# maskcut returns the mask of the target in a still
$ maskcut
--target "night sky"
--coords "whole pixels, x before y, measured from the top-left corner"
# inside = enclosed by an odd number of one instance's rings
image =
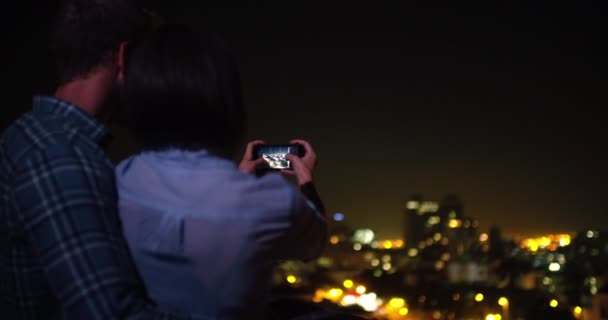
[[[606,80],[603,23],[599,8],[577,4],[527,7],[523,6],[461,7],[381,6],[371,2],[367,6],[331,8],[302,2],[280,6],[215,7],[191,8],[184,1],[182,9],[166,10],[169,20],[194,23],[220,32],[235,52],[239,62],[249,115],[248,137],[281,144],[295,137],[311,140],[319,155],[317,186],[330,212],[343,212],[352,227],[372,227],[382,237],[401,237],[403,226],[402,205],[413,192],[432,200],[439,200],[448,193],[458,194],[465,203],[465,214],[479,219],[483,231],[495,223],[508,235],[535,235],[547,232],[575,231],[584,228],[608,229],[608,211],[605,204],[608,157],[605,153],[607,132],[604,113]],[[48,76],[25,80],[11,116],[28,108],[29,96],[49,85]],[[29,64],[48,73],[43,41],[33,42],[40,59]],[[43,39],[43,26],[30,39]],[[116,147],[124,153],[128,148],[125,143]],[[118,144],[125,133],[117,131]]]

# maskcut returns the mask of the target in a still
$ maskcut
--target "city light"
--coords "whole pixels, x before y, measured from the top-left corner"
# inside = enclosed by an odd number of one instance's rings
[[[366,291],[366,287],[362,285],[360,285],[356,287],[355,291],[359,294],[361,295],[365,293]]]
[[[556,308],[558,305],[558,301],[556,299],[552,299],[549,304],[552,308]]]
[[[394,297],[389,300],[389,304],[392,308],[397,309],[402,308],[405,304],[405,300],[402,298]]]
[[[317,289],[313,298],[313,302],[319,303],[326,299],[333,301],[335,303],[339,302],[340,305],[345,306],[358,305],[362,307],[365,311],[370,312],[375,312],[379,307],[382,303],[382,300],[378,299],[377,295],[372,292],[358,296],[351,294],[346,294],[340,299],[343,293],[341,289],[333,288],[326,292],[322,289]]]
[[[418,254],[418,249],[416,248],[410,248],[408,251],[408,256],[413,257],[417,256]]]
[[[378,299],[376,294],[372,292],[370,292],[370,293],[362,295],[359,298],[358,305],[362,307],[365,311],[370,312],[376,311],[382,302]]]
[[[475,300],[475,301],[479,302],[483,301],[484,297],[485,296],[481,293],[477,293],[474,298]]]
[[[343,281],[343,286],[348,289],[352,288],[354,284],[352,280],[348,279],[347,279]]]
[[[409,210],[416,210],[418,209],[420,205],[418,201],[408,201],[406,204],[406,208]]]
[[[549,271],[556,272],[560,270],[561,268],[560,264],[556,262],[551,262],[553,263],[550,263],[548,267]]]
[[[524,249],[526,249],[531,252],[536,252],[540,249],[546,249],[550,251],[555,251],[559,247],[564,247],[570,245],[571,241],[571,236],[568,234],[551,234],[545,236],[534,238],[528,238],[521,241],[520,246]]]
[[[498,304],[501,306],[506,306],[508,303],[508,299],[504,297],[500,297],[498,301]]]
[[[461,296],[460,295],[459,293],[455,293],[452,297],[453,300],[455,301],[459,301]]]
[[[358,251],[360,251],[362,249],[362,245],[359,243],[355,243],[353,246],[353,250]]]
[[[337,288],[331,288],[327,293],[326,298],[327,298],[332,301],[336,302],[341,295],[342,297],[343,291],[344,290]]]
[[[452,228],[456,228],[461,227],[462,223],[462,221],[457,219],[450,219],[448,223],[448,227],[454,229]]]
[[[384,240],[382,244],[383,248],[387,249],[391,249],[393,246],[392,242],[389,240]]]
[[[494,314],[489,314],[487,315],[486,315],[485,319],[488,320],[495,320],[495,318]]]
[[[441,220],[439,216],[433,216],[429,217],[427,221],[429,225],[434,225],[439,224]]]
[[[357,297],[351,294],[352,295],[345,295],[340,303],[344,306],[348,306],[353,305],[357,303]]]
[[[334,221],[343,221],[344,219],[344,214],[342,213],[334,213],[333,217]]]
[[[481,235],[480,233],[479,240],[480,242],[484,242],[488,240],[488,234],[486,233],[482,233]]]
[[[294,284],[297,280],[297,278],[293,275],[289,275],[286,277],[286,281],[291,284]]]
[[[313,297],[312,301],[316,303],[319,303],[323,301],[325,295],[325,291],[321,289],[317,289]]]
[[[548,247],[551,243],[551,239],[550,239],[547,237],[541,237],[538,241],[539,247],[544,249],[544,248]]]
[[[339,237],[335,235],[332,235],[329,240],[331,244],[335,244],[334,245],[339,243]]]
[[[580,318],[582,313],[583,313],[583,308],[582,308],[578,306],[577,306],[571,311],[574,313],[574,317],[578,319]]]
[[[420,205],[419,212],[422,213],[437,212],[439,208],[439,204],[437,202],[425,201]]]
[[[404,316],[408,314],[409,312],[408,308],[404,307],[400,309],[399,310],[399,314],[402,316]]]
[[[355,230],[352,238],[353,242],[367,245],[371,244],[374,239],[375,235],[373,231],[370,229],[359,229]]]
[[[436,261],[434,265],[435,269],[439,271],[440,270],[442,270],[445,266],[445,262],[440,260],[438,261]]]

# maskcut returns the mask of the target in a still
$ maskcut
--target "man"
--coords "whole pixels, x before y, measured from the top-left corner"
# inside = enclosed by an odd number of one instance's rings
[[[54,26],[52,44],[58,66],[60,84],[53,97],[35,97],[32,110],[14,122],[0,137],[0,313],[4,319],[167,319],[168,315],[158,310],[147,300],[144,288],[136,272],[123,236],[117,212],[117,198],[112,164],[104,153],[101,145],[107,141],[107,131],[93,117],[102,110],[107,99],[121,83],[125,43],[147,29],[146,16],[125,0],[72,0],[64,2]]]

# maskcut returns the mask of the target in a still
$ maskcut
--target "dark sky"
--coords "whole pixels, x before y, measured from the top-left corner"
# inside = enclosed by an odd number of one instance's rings
[[[296,138],[305,138],[314,143],[320,158],[316,182],[330,212],[344,212],[351,226],[374,228],[383,237],[401,237],[403,228],[402,205],[411,193],[420,193],[428,199],[440,199],[448,193],[457,193],[465,203],[465,214],[478,218],[483,230],[495,223],[507,234],[524,235],[591,228],[608,229],[608,211],[605,204],[608,173],[605,138],[608,132],[604,114],[606,81],[603,24],[599,8],[571,2],[569,6],[550,6],[434,7],[430,6],[384,7],[371,2],[361,7],[319,7],[304,3],[277,6],[217,7],[193,8],[184,3],[181,9],[167,11],[170,19],[210,27],[220,32],[235,51],[240,66],[249,114],[249,137],[280,143]],[[47,83],[39,79],[27,84],[36,90]]]

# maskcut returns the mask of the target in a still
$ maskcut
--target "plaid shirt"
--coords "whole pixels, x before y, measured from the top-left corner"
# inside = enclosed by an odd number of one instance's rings
[[[112,163],[104,153],[99,144],[107,135],[105,128],[84,111],[66,102],[49,97],[35,97],[33,111],[24,115],[5,131],[0,140],[0,312],[3,319],[168,319],[168,315],[158,311],[148,301],[144,289],[135,269],[121,231],[121,226],[117,211],[117,197]]]

